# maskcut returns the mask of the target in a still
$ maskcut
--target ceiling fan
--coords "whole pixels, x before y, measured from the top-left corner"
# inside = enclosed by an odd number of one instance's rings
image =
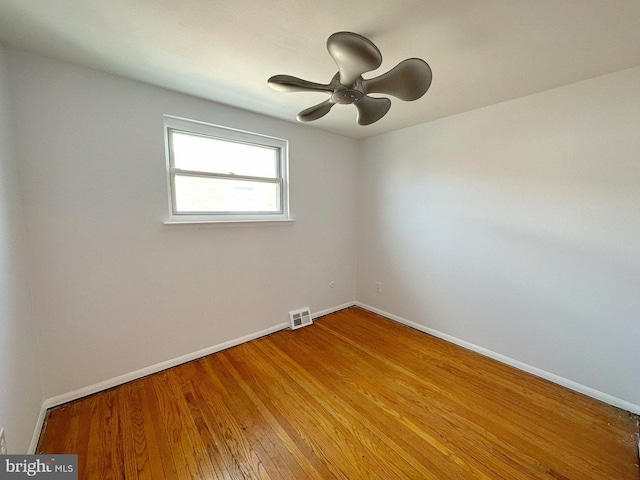
[[[361,125],[369,125],[379,120],[390,110],[391,99],[368,96],[371,92],[391,95],[405,101],[414,101],[423,96],[431,85],[432,71],[426,62],[417,58],[408,58],[386,73],[371,79],[363,79],[362,74],[376,69],[382,64],[382,56],[378,48],[367,38],[351,32],[337,32],[328,37],[327,50],[338,66],[338,71],[328,84],[319,84],[288,75],[276,75],[269,78],[268,84],[276,90],[288,92],[306,91],[330,93],[330,98],[321,103],[304,110],[296,116],[298,121],[307,122],[316,120],[327,114],[335,104],[353,104],[358,109],[357,122]]]

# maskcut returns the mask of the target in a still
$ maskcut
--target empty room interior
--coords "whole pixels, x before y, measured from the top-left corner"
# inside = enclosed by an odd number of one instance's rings
[[[640,479],[637,424],[640,411],[640,2],[587,0],[480,2],[468,0],[329,1],[0,0],[0,445],[5,454],[77,455],[77,478],[328,479]]]

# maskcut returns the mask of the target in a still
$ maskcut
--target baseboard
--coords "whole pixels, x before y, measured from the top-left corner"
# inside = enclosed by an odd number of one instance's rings
[[[281,323],[270,328],[210,347],[147,367],[116,377],[44,400],[29,449],[29,453],[34,453],[37,446],[46,415],[48,409],[109,389],[188,362],[241,344],[271,334],[289,327],[289,323]],[[313,319],[354,306],[356,302],[351,302],[316,312],[311,315]]]
[[[634,404],[537,368],[519,361],[425,326],[360,302],[354,301],[313,313],[311,318],[315,319],[350,307],[356,306],[380,315],[402,324],[473,351],[518,369],[630,412],[640,415],[640,406]],[[290,323],[282,323],[266,329],[232,340],[141,369],[79,389],[44,400],[38,418],[28,453],[35,453],[48,409],[103,391],[188,362],[288,328]]]
[[[586,386],[565,378],[479,346],[444,333],[360,302],[355,302],[356,306],[380,315],[402,324],[452,343],[515,368],[544,379],[564,387],[635,414],[640,415],[640,406]]]
[[[191,353],[178,357],[147,367],[116,377],[79,389],[44,400],[44,404],[47,409],[123,384],[182,364],[244,343],[270,334],[289,327],[289,323],[282,323],[258,332],[251,334]]]
[[[44,424],[48,407],[45,406],[44,402],[41,407],[32,438],[27,454],[35,454],[38,444],[41,432],[44,426]]]
[[[323,310],[312,314],[312,318],[315,319],[347,308],[352,307],[356,305],[355,301],[351,302],[349,302],[338,306]]]

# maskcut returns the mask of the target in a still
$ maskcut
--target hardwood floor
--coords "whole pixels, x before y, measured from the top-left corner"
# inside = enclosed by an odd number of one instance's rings
[[[563,479],[590,480],[639,479],[637,417],[356,307],[321,318],[312,326],[294,331],[286,330],[74,402],[51,410],[38,449],[38,453],[78,453],[80,478],[113,479],[333,479]]]

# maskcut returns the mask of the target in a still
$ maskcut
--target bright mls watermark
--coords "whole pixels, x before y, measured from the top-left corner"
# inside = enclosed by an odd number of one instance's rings
[[[0,456],[0,480],[11,479],[16,479],[45,478],[51,480],[78,480],[78,455],[63,454],[65,455],[4,455]]]

